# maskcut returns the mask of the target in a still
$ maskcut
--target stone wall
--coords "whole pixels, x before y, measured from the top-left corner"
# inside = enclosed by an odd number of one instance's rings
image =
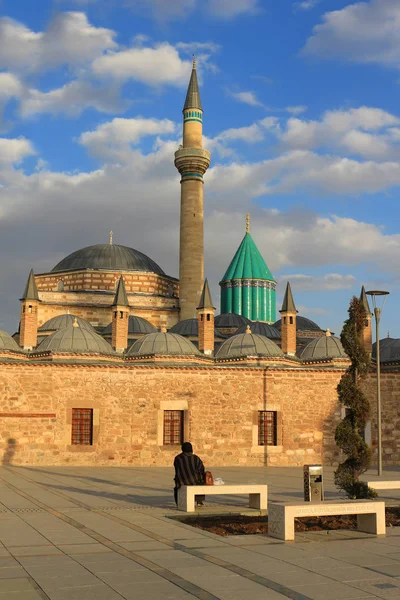
[[[181,450],[175,446],[162,446],[163,410],[185,410],[185,438],[190,440],[207,465],[299,465],[322,462],[329,465],[338,457],[333,437],[335,427],[341,410],[337,404],[336,387],[341,374],[341,370],[295,369],[272,369],[241,367],[179,367],[126,365],[106,366],[45,364],[4,364],[0,365],[0,444],[5,452],[9,438],[17,440],[13,463],[18,464],[75,464],[159,466],[171,465],[174,455]],[[95,437],[93,446],[71,446],[71,408],[93,408]],[[278,414],[278,446],[258,446],[257,414],[258,410],[276,410]]]

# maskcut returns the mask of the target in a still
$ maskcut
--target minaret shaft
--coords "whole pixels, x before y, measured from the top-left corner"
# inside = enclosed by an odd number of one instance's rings
[[[203,194],[203,176],[210,163],[210,153],[202,148],[202,118],[203,114],[198,87],[196,69],[194,63],[183,113],[183,145],[175,154],[175,165],[181,175],[180,243],[179,277],[180,281],[180,319],[183,320],[195,317],[204,283],[204,217]]]

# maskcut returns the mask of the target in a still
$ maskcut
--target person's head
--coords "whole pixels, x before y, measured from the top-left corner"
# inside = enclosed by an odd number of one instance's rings
[[[181,450],[182,448],[182,452],[184,452],[188,453],[193,452],[193,448],[191,443],[189,442],[184,442],[182,445]]]

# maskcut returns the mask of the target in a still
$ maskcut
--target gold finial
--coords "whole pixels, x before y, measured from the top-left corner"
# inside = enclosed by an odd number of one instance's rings
[[[250,231],[250,213],[246,213],[246,233],[249,233]]]
[[[74,318],[73,327],[75,328],[79,328],[79,325],[76,317]]]
[[[327,328],[325,333],[327,337],[331,336],[331,332],[329,328]]]
[[[252,332],[250,326],[251,325],[247,325],[246,330],[246,334],[251,334]]]
[[[112,245],[113,243],[113,233],[114,232],[110,231],[109,236],[109,244]]]
[[[194,54],[193,55],[193,63],[192,68],[195,69],[196,69],[196,58]]]
[[[162,333],[166,333],[167,332],[167,328],[165,324],[163,324],[162,326],[161,324],[160,330]]]

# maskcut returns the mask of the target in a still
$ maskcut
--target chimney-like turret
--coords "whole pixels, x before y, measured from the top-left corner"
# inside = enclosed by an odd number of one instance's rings
[[[361,289],[360,300],[361,300],[366,313],[364,322],[363,337],[363,342],[365,350],[371,355],[372,353],[372,315],[365,290],[363,285]]]
[[[295,355],[297,346],[296,339],[296,316],[298,311],[295,306],[290,284],[288,281],[287,283],[285,294],[281,310],[280,309],[281,317],[281,345],[283,353],[290,355]]]
[[[199,305],[197,308],[198,330],[198,346],[200,351],[207,355],[212,355],[214,351],[214,323],[215,307],[213,306],[207,278],[204,283]]]
[[[35,280],[34,274],[32,269],[29,275],[21,301],[20,330],[20,346],[26,350],[33,350],[37,344],[38,318],[38,305],[40,301],[38,291]]]
[[[112,347],[119,353],[123,353],[127,349],[128,343],[128,333],[130,310],[129,303],[122,275],[118,282],[116,292],[112,306]]]

